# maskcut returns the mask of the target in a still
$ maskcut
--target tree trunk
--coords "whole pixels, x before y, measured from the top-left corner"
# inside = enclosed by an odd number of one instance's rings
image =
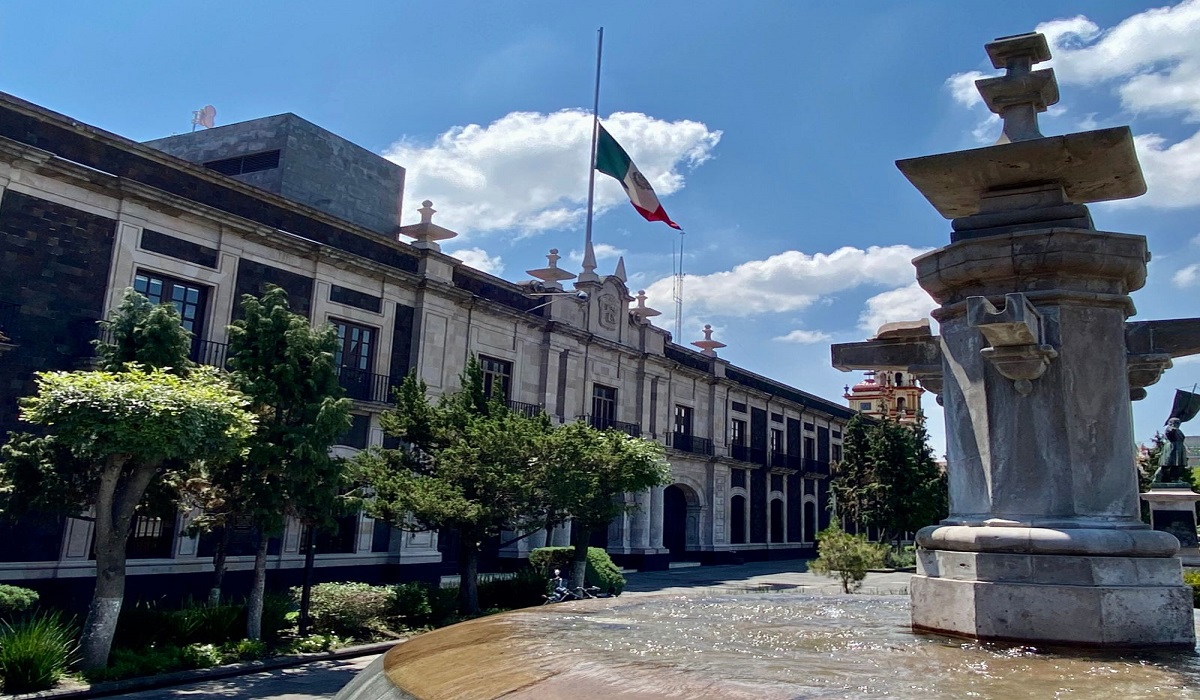
[[[265,587],[266,569],[266,561],[269,539],[265,532],[260,532],[260,539],[255,556],[253,584],[247,606],[247,620],[246,637],[251,640],[260,640],[262,635],[262,617]]]
[[[231,540],[232,532],[231,522],[228,517],[222,530],[222,534],[216,545],[213,557],[214,574],[212,586],[209,593],[209,604],[214,606],[220,603],[223,578],[226,572],[226,564],[228,548]]]
[[[310,526],[306,528],[305,545],[305,563],[299,614],[298,634],[301,638],[307,636],[310,619],[311,594],[313,573],[315,565],[315,528]]]
[[[123,482],[121,474],[129,458],[122,456],[113,456],[108,458],[99,479],[95,503],[94,536],[96,559],[96,586],[80,639],[81,658],[80,665],[83,670],[98,670],[106,667],[122,606],[125,586],[127,543],[137,506],[157,469],[158,463],[139,465]]]
[[[478,590],[478,549],[474,537],[462,533],[460,537],[459,566],[460,579],[459,602],[460,613],[467,615],[475,615],[479,613]]]
[[[577,587],[586,585],[585,580],[589,545],[591,530],[580,525],[579,521],[575,521],[573,527],[573,534],[575,539],[573,556],[571,568],[569,586],[572,590]]]

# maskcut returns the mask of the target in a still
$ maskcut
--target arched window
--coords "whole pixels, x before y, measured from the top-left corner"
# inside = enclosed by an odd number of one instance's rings
[[[898,412],[904,412],[906,407],[905,402],[905,397],[898,397],[896,404]]]
[[[903,386],[904,382],[903,381],[903,374],[900,372],[895,372],[895,386]]]
[[[740,495],[736,495],[731,498],[730,505],[730,544],[746,544],[746,500],[744,496]]]
[[[770,508],[770,542],[775,543],[780,543],[784,542],[784,503],[782,499],[776,498],[771,501]]]

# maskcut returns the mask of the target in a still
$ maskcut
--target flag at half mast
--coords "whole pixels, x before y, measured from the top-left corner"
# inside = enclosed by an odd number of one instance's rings
[[[648,221],[660,221],[677,230],[683,230],[680,226],[669,218],[648,181],[636,167],[625,151],[609,133],[600,124],[596,153],[595,169],[616,179],[622,184],[634,208]]]

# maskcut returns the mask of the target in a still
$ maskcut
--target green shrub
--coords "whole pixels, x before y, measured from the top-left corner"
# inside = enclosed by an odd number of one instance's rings
[[[235,642],[231,642],[223,647],[222,652],[226,661],[230,662],[241,661],[254,661],[266,658],[270,655],[267,644],[263,641],[259,640],[242,639]]]
[[[216,644],[207,643],[203,644],[189,644],[181,650],[180,659],[191,668],[209,668],[226,663],[226,659],[221,649]]]
[[[39,613],[29,618],[12,624],[5,622],[0,630],[0,675],[5,693],[10,694],[24,693],[50,689],[59,681],[73,660],[78,648],[75,641],[73,628],[63,620],[58,612]]]
[[[341,583],[323,583],[312,587],[309,612],[313,631],[320,633],[331,633],[354,638],[370,638],[372,634],[386,626],[386,618],[392,603],[392,595],[388,587],[351,582]],[[301,588],[292,588],[293,598],[298,601],[301,594]]]
[[[620,594],[625,587],[625,578],[604,549],[595,547],[589,547],[585,579],[588,584],[598,586],[602,591]],[[563,572],[565,578],[569,572],[574,554],[574,547],[544,547],[533,550],[530,555],[530,563],[542,578],[542,589],[548,580],[552,569],[557,568]]]
[[[238,639],[243,634],[245,627],[245,605],[229,603],[210,604],[206,601],[198,603],[188,599],[181,609],[165,613],[174,632],[172,638],[166,641],[182,646],[195,643],[202,644],[221,644]]]
[[[456,585],[447,587],[436,586],[428,589],[428,596],[430,611],[427,621],[430,625],[439,626],[458,620],[458,603],[459,587]]]
[[[429,624],[433,610],[430,604],[430,592],[428,586],[415,582],[393,585],[390,590],[391,595],[388,612],[388,617],[408,627],[417,627]]]
[[[517,571],[514,576],[481,581],[478,588],[480,608],[485,609],[494,608],[504,610],[514,609],[538,605],[545,601],[542,596],[548,579],[532,567],[526,566]]]
[[[307,637],[294,640],[289,646],[288,650],[292,653],[310,653],[326,651],[336,648],[340,648],[348,645],[350,641],[331,634],[327,635],[321,634],[314,634]]]
[[[1193,598],[1193,604],[1195,608],[1200,608],[1200,570],[1194,569],[1185,569],[1183,575],[1183,580],[1185,584],[1191,587]]]
[[[886,560],[885,564],[888,568],[899,569],[910,568],[916,566],[916,556],[915,547],[911,545],[907,545],[900,548],[896,548],[888,547],[886,553]]]
[[[291,618],[291,614],[299,609],[291,596],[284,594],[273,593],[264,595],[261,625],[262,639],[268,642],[277,642],[285,631],[295,625]],[[245,620],[244,613],[239,619],[240,626],[234,639],[244,632]]]
[[[28,611],[37,603],[39,596],[37,592],[26,588],[10,585],[0,584],[0,620],[8,620],[20,614]]]
[[[839,578],[845,593],[849,593],[860,588],[868,570],[883,566],[886,554],[886,546],[870,543],[863,535],[849,535],[835,525],[817,534],[819,559],[809,563],[808,569],[814,573]]]

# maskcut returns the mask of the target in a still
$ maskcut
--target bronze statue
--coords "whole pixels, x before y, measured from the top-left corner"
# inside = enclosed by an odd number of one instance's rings
[[[1153,481],[1162,484],[1185,483],[1189,481],[1187,472],[1188,468],[1188,458],[1184,434],[1180,427],[1182,423],[1192,419],[1200,412],[1200,394],[1177,390],[1171,414],[1167,421],[1164,436],[1167,442],[1159,458],[1159,468]]]

